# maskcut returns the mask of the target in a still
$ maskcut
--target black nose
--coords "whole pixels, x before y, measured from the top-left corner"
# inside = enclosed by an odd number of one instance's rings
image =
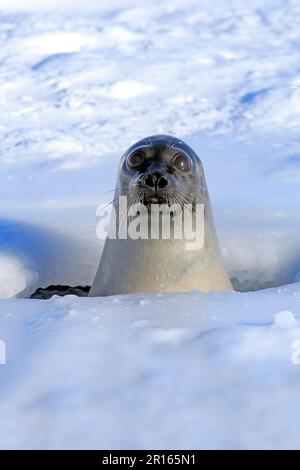
[[[166,177],[160,173],[149,173],[142,178],[142,183],[145,187],[153,189],[159,188],[157,189],[162,189],[168,186],[168,181]]]

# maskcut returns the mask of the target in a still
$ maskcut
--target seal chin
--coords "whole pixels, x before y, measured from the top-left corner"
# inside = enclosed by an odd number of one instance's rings
[[[145,206],[149,206],[153,204],[159,204],[157,205],[166,204],[167,202],[167,198],[161,195],[153,194],[155,195],[145,195],[143,199],[142,198],[142,202]]]

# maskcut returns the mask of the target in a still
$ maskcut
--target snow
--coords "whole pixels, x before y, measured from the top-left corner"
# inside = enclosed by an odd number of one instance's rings
[[[37,281],[33,277],[33,270],[28,271],[26,268],[26,262],[22,263],[18,257],[14,256],[10,256],[6,253],[0,255],[0,263],[1,267],[0,274],[0,294],[1,298],[10,298],[15,296],[22,292],[25,294],[26,287]]]
[[[292,353],[295,361],[299,358],[299,318],[300,284],[295,284],[284,288],[248,293],[213,293],[205,295],[198,292],[184,294],[134,295],[86,299],[73,296],[55,297],[50,300],[3,300],[1,311],[1,334],[7,345],[7,364],[1,367],[2,380],[0,409],[1,413],[0,434],[2,448],[107,448],[111,449],[158,448],[298,448],[299,400],[300,373],[299,366],[292,363]],[[287,306],[290,312],[282,312]]]
[[[300,8],[297,0],[237,0],[208,2],[150,0],[142,3],[135,0],[100,2],[89,0],[84,3],[74,0],[41,2],[0,0],[0,100],[1,104],[0,215],[0,355],[6,343],[6,365],[0,356],[0,448],[299,448],[298,430],[300,257],[299,134],[300,117],[299,32]],[[96,211],[99,203],[114,187],[119,157],[133,142],[147,135],[168,132],[183,139],[197,151],[204,165],[225,263],[236,288],[241,291],[263,289],[254,292],[163,294],[90,299],[71,296],[44,301],[27,299],[36,288],[51,285],[91,285],[102,247],[96,236]]]
[[[289,311],[280,311],[282,312],[277,312],[274,316],[274,325],[280,328],[288,328],[292,327],[297,324],[297,321],[293,313]]]

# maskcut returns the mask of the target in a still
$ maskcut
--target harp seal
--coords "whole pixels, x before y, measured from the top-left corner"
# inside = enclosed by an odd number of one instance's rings
[[[137,239],[127,238],[106,239],[99,266],[89,296],[104,296],[129,293],[182,292],[198,289],[204,292],[213,291],[229,291],[233,289],[223,262],[214,224],[211,206],[202,164],[195,152],[180,139],[166,135],[157,135],[143,139],[131,146],[121,158],[115,192],[114,201],[126,196],[130,203],[142,204],[148,211],[150,225],[154,214],[148,209],[161,204],[165,207],[179,207],[179,218],[183,217],[183,208],[186,203],[191,209],[191,218],[195,218],[197,204],[203,208],[203,238],[201,247],[196,249],[187,249],[187,239],[164,238],[160,234],[158,238]],[[174,214],[172,210],[169,215],[174,218]],[[119,217],[117,224],[122,224]],[[113,209],[117,209],[115,202]]]

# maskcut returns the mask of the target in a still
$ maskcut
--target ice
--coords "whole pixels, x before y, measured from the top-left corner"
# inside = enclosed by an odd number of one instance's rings
[[[267,0],[201,1],[161,1],[113,0],[109,2],[66,0],[62,1],[0,0],[0,122],[1,144],[0,179],[0,347],[6,346],[6,365],[0,356],[0,448],[299,448],[299,396],[300,220],[299,216],[300,146],[299,1]],[[37,288],[52,285],[91,285],[103,246],[96,236],[96,211],[99,203],[113,192],[120,155],[137,139],[157,133],[169,133],[183,139],[194,148],[203,161],[223,255],[235,288],[243,292],[224,293],[144,294],[93,299],[70,296],[42,301],[28,299]]]

